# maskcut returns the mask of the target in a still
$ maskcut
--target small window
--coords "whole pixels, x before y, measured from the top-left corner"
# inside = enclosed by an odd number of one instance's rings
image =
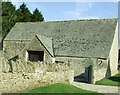
[[[31,61],[35,61],[35,62],[39,61],[43,61],[44,59],[44,51],[28,51],[28,60]]]

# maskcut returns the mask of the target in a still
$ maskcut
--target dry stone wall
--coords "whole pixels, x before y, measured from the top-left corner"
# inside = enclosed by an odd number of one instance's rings
[[[20,53],[23,48],[30,42],[28,41],[24,41],[20,40],[22,41],[5,41],[3,42],[4,56],[5,58],[9,59]]]
[[[73,81],[74,71],[72,70],[68,70],[70,71],[64,71],[52,72],[36,73],[2,73],[2,77],[0,81],[0,89],[2,89],[2,92],[5,93],[13,93],[22,92],[26,92],[34,88],[40,87],[43,86],[52,84],[57,83],[72,83]]]
[[[74,79],[74,70],[67,64],[51,64],[39,62],[24,62],[21,60],[14,61],[10,61],[10,62],[4,59],[1,64],[2,66],[2,70],[1,74],[2,74],[0,81],[0,90],[1,88],[3,93],[8,93],[25,92],[37,87],[48,85],[56,83],[61,83],[59,82],[66,83],[72,83]]]
[[[39,73],[44,71],[45,72],[53,72],[60,71],[64,71],[72,69],[71,65],[68,63],[63,63],[65,64],[59,63],[53,63],[55,64],[50,63],[46,63],[38,61],[39,62],[29,62],[31,61],[26,62],[22,60],[12,61],[14,60],[8,61],[8,60],[3,58],[1,65],[2,65],[2,72],[6,72],[4,73],[10,72],[15,73],[13,72],[21,73],[19,72],[32,73]]]

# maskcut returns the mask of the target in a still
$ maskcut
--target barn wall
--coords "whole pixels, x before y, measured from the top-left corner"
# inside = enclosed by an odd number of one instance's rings
[[[97,81],[102,79],[106,77],[106,75],[109,75],[110,73],[108,70],[108,59],[97,59],[96,65],[95,63],[94,66],[94,83]]]
[[[26,42],[12,41],[4,41],[4,44],[5,54],[7,58],[9,54],[9,58],[12,54],[16,55],[14,54],[20,53],[19,58],[20,59],[26,61],[26,51],[29,50],[42,51],[46,52],[44,54],[44,58],[45,62],[50,63],[54,63],[53,60],[54,58],[54,61],[61,61],[61,62],[63,61],[65,63],[70,63],[71,65],[74,69],[74,74],[75,72],[74,76],[78,76],[84,73],[85,71],[85,67],[87,67],[92,64],[93,65],[93,69],[94,77],[93,75],[94,81],[95,81],[99,80],[105,77],[107,69],[107,60],[100,59],[96,58],[83,58],[67,57],[58,57],[52,58],[51,56],[41,43],[37,40],[39,39],[33,38],[28,46],[27,42],[28,44],[27,40]],[[99,61],[102,60],[102,64],[99,64]],[[21,51],[25,46],[25,48],[21,53]],[[27,43],[27,47],[26,45]]]
[[[25,61],[27,61],[27,57],[26,59],[27,55],[27,50],[38,51],[44,51],[44,62],[48,63],[52,63],[52,57],[51,56],[47,51],[42,44],[41,42],[40,44],[40,42],[36,37],[34,38],[30,41],[30,45],[29,43],[21,53],[19,56],[19,58]]]
[[[115,33],[112,45],[110,53],[110,62],[111,76],[112,76],[117,73],[118,73],[117,69],[118,65],[118,24],[115,31]]]
[[[4,54],[5,58],[9,59],[10,58],[21,52],[21,50],[30,42],[28,41],[5,41],[3,42],[3,46]]]
[[[72,67],[74,70],[74,77],[77,76],[78,76],[84,73],[85,71],[85,67],[88,67],[89,65],[93,65],[93,83],[95,83],[95,81],[99,80],[105,77],[107,69],[107,59],[103,59],[93,58],[80,58],[66,57],[57,57],[56,56],[55,61],[60,61],[66,63],[70,63]]]
[[[95,63],[95,59],[83,58],[79,58],[65,57],[57,57],[56,56],[55,61],[60,61],[66,63],[70,63],[70,65],[74,68],[75,72],[74,70],[74,76],[77,76],[85,72],[85,67],[87,67],[91,64]]]

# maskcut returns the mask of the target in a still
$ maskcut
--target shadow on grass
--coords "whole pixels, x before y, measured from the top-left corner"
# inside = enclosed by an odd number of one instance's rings
[[[109,79],[116,82],[120,82],[120,77],[112,77],[110,78]]]
[[[115,75],[110,78],[104,78],[96,82],[95,84],[100,85],[104,85],[115,86],[119,86],[120,88],[120,74],[117,74]]]

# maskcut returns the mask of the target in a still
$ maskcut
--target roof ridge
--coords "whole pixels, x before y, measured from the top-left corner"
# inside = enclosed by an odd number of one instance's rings
[[[22,23],[26,24],[29,23],[27,24],[33,23],[31,24],[36,23],[45,23],[58,22],[70,22],[83,21],[98,21],[111,20],[117,20],[119,18],[100,18],[98,19],[85,19],[73,20],[64,20],[56,21],[58,20],[54,21],[48,21],[42,22],[44,21],[40,22],[18,22],[15,24],[24,24]]]
[[[98,19],[85,19],[73,20],[67,20],[55,21],[45,21],[48,22],[65,22],[78,21],[90,21],[94,20],[92,21],[104,20],[117,20],[119,18],[100,18]]]

